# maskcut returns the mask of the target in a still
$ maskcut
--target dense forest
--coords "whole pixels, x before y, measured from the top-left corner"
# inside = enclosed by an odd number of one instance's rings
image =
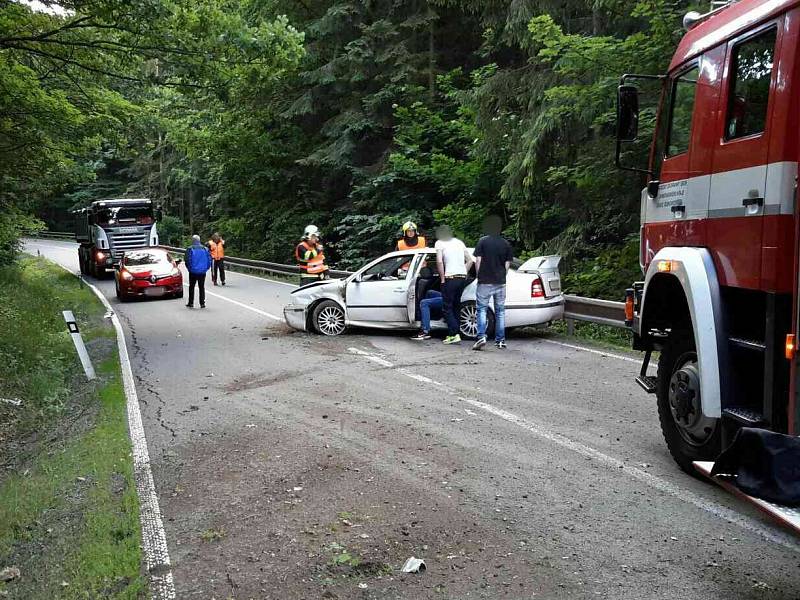
[[[613,168],[614,93],[622,72],[662,73],[681,34],[681,16],[693,6],[673,0],[199,0],[66,0],[52,3],[0,0],[0,262],[12,256],[17,236],[43,222],[54,230],[70,229],[68,210],[105,196],[150,196],[165,208],[162,237],[179,244],[187,234],[222,231],[233,254],[287,262],[305,224],[319,225],[336,266],[349,268],[389,248],[407,218],[429,231],[438,223],[448,222],[466,241],[475,242],[483,215],[501,213],[517,254],[561,252],[571,291],[616,297],[637,274],[639,177]],[[646,140],[631,153],[646,154]]]

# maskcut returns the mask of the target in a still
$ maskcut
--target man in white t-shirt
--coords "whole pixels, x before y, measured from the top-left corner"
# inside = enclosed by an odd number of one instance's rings
[[[454,237],[451,229],[445,224],[437,228],[437,240],[435,247],[437,254],[437,267],[441,280],[441,288],[443,300],[443,311],[448,327],[448,334],[444,341],[445,344],[453,344],[460,343],[461,339],[459,333],[459,313],[461,296],[466,285],[467,275],[474,261],[472,256],[462,241]]]

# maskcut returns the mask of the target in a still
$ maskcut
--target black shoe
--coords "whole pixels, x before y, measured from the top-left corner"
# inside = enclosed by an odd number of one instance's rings
[[[431,339],[431,337],[430,333],[424,331],[420,331],[418,334],[411,338],[410,339],[418,341],[426,340]]]
[[[221,285],[224,286],[226,285],[225,281],[223,281],[222,280]]]
[[[187,302],[186,307],[190,308],[194,308],[194,305],[190,303],[188,303]]]
[[[500,350],[507,349],[506,341],[502,340],[500,341],[496,341],[495,343],[495,347]]]
[[[205,304],[200,304],[200,308],[204,308],[206,307]]]

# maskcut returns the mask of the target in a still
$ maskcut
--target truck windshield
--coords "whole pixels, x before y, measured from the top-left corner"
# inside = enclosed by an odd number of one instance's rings
[[[154,223],[153,209],[149,206],[145,206],[131,207],[121,206],[117,207],[101,208],[97,213],[97,223],[102,226],[131,225],[143,225]]]

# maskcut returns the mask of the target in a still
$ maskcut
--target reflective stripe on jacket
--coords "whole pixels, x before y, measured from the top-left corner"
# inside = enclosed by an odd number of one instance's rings
[[[397,241],[397,250],[400,251],[418,249],[425,248],[427,245],[426,240],[424,236],[417,236],[417,244],[413,246],[409,245],[406,240],[406,236]]]
[[[225,258],[224,246],[225,242],[222,238],[218,244],[211,239],[208,243],[209,248],[212,259],[217,260],[221,260]]]
[[[299,267],[309,274],[318,274],[327,271],[329,267],[324,264],[325,259],[323,250],[320,245],[313,246],[304,240],[296,247],[295,254]]]

